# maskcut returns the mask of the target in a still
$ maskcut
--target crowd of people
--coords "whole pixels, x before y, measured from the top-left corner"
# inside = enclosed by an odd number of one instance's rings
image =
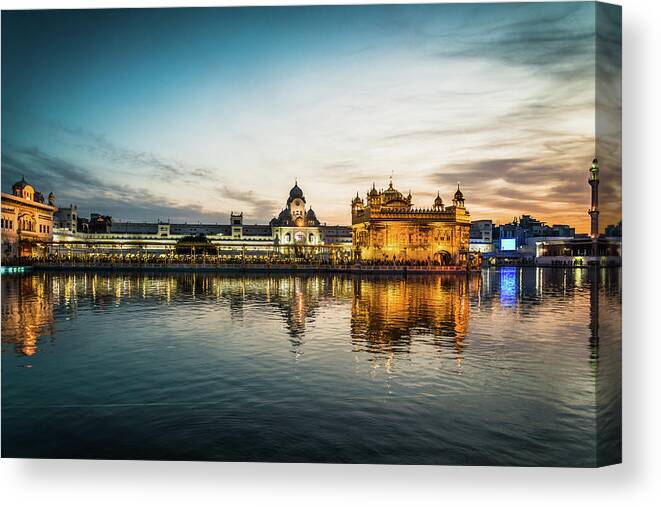
[[[460,269],[466,267],[465,263],[453,265],[449,264],[444,264],[437,260],[415,261],[402,259],[380,260],[354,260],[349,255],[329,256],[299,256],[265,255],[222,255],[170,253],[166,254],[136,253],[53,253],[48,255],[30,258],[31,263],[42,263],[46,264],[103,266],[126,265],[163,265],[186,264],[217,265],[292,265],[330,266],[397,267],[437,268],[443,266],[450,266]]]

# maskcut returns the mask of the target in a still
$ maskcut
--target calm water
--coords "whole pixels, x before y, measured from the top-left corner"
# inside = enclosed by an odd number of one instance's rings
[[[2,276],[2,450],[3,456],[156,459],[587,466],[619,459],[621,280],[620,269],[600,271],[522,268],[505,268],[471,276],[382,277],[300,276],[63,272]]]

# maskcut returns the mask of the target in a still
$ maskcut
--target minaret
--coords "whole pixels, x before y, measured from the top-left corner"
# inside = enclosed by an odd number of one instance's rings
[[[594,158],[590,170],[590,174],[589,183],[591,187],[591,207],[588,213],[591,218],[591,230],[590,235],[593,241],[592,250],[592,255],[597,256],[597,241],[599,233],[599,220],[598,197],[599,173],[598,159]]]

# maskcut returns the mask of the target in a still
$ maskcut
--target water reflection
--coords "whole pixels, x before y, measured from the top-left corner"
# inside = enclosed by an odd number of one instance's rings
[[[470,297],[477,298],[480,288],[480,275],[468,277],[461,276],[437,277],[410,277],[406,279],[372,278],[357,279],[353,281],[353,295],[351,315],[351,335],[355,350],[379,354],[411,353],[413,339],[431,335],[431,342],[440,349],[451,344],[456,353],[456,357],[460,359],[465,337],[468,330],[470,311]]]
[[[191,273],[57,272],[2,276],[2,339],[3,453],[9,456],[268,460],[397,463],[592,465],[614,460],[619,454],[621,295],[620,270],[489,269],[476,276],[455,275],[391,277],[227,275]],[[596,441],[595,429],[607,438]]]
[[[54,337],[54,322],[57,316],[75,320],[79,312],[88,310],[102,312],[139,302],[167,306],[197,302],[215,302],[228,307],[231,321],[242,322],[247,309],[263,306],[270,308],[287,330],[293,352],[300,352],[308,326],[314,323],[320,308],[350,305],[350,337],[355,351],[379,354],[410,353],[415,337],[428,337],[440,349],[450,344],[460,358],[469,328],[471,308],[494,308],[497,299],[497,309],[510,309],[524,315],[535,315],[535,307],[556,299],[558,304],[576,297],[576,290],[589,290],[589,308],[585,320],[590,332],[588,345],[591,359],[596,365],[599,345],[599,298],[619,295],[619,272],[610,270],[554,270],[541,268],[525,270],[505,267],[499,270],[490,270],[469,277],[453,275],[393,277],[305,276],[228,276],[188,273],[154,274],[83,272],[2,276],[2,343],[16,344],[16,350],[28,356],[37,353],[39,337]]]
[[[53,300],[51,290],[50,277],[43,275],[28,276],[16,275],[3,275],[1,312],[2,318],[2,344],[12,344],[16,353],[26,356],[33,356],[38,351],[38,339],[53,336],[54,332]]]
[[[513,306],[516,304],[517,290],[517,269],[514,267],[503,267],[500,271],[500,303],[506,306]]]

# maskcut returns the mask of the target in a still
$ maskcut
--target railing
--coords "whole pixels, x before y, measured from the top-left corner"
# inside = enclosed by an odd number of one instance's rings
[[[56,261],[44,262],[34,262],[34,267],[43,269],[110,270],[134,270],[155,271],[168,270],[193,271],[197,270],[218,271],[286,271],[309,272],[345,272],[350,273],[373,272],[384,272],[416,273],[439,272],[466,273],[466,266],[402,265],[354,265],[313,264],[227,263],[161,263],[139,262],[110,262],[104,263],[81,261]]]

